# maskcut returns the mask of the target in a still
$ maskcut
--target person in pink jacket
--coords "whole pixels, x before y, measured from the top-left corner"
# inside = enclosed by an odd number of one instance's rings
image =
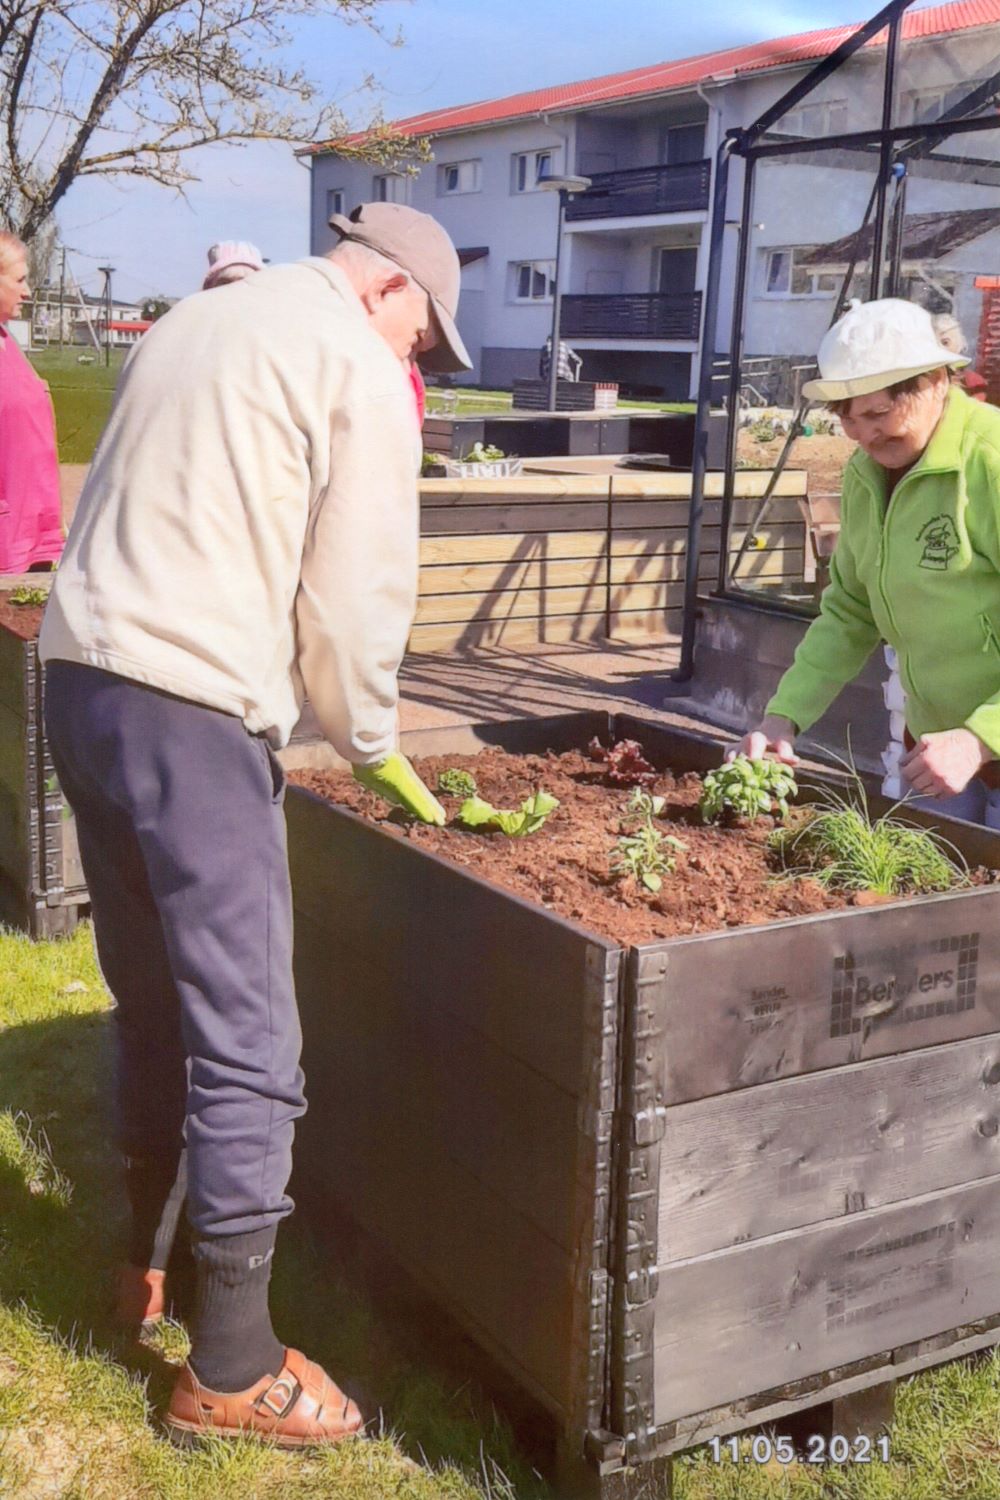
[[[59,472],[53,411],[46,384],[37,376],[6,325],[19,313],[22,303],[29,295],[26,248],[15,235],[4,231],[0,233],[0,575],[47,570],[60,558],[64,540],[61,518]]]

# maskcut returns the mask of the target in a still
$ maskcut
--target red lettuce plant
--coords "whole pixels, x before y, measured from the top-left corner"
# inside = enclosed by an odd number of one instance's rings
[[[633,740],[620,740],[610,748],[603,747],[596,736],[590,743],[588,748],[591,760],[606,765],[605,779],[609,784],[619,786],[649,786],[655,781],[657,773],[654,768],[645,758],[641,745]]]

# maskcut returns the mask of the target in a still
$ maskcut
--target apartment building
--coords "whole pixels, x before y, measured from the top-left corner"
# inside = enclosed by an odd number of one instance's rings
[[[509,387],[515,377],[537,375],[540,351],[551,329],[558,200],[539,180],[568,172],[591,178],[591,187],[568,202],[560,268],[561,334],[583,356],[583,378],[616,381],[633,393],[685,400],[696,390],[716,159],[727,131],[747,126],[844,39],[850,28],[836,28],[421,115],[399,122],[408,134],[431,138],[434,160],[414,174],[376,169],[341,159],[333,141],[307,148],[311,169],[311,247],[318,254],[335,241],[327,218],[367,199],[403,202],[438,216],[459,247],[463,268],[459,325],[476,366],[469,380],[486,387]],[[857,236],[879,167],[877,152],[846,149],[763,161],[754,183],[744,350],[748,358],[810,359],[829,320],[844,271],[854,257],[864,272],[865,239]],[[974,343],[980,307],[976,278],[1000,271],[1000,134],[957,137],[944,157],[913,162],[899,219],[903,245],[903,291],[937,309],[955,308]],[[939,118],[973,87],[1000,78],[1000,0],[962,0],[905,15],[894,120],[900,124]],[[778,142],[871,129],[880,125],[885,35],[863,49],[776,124],[768,139]],[[722,322],[728,325],[740,233],[735,217],[743,167],[735,165],[727,210]]]

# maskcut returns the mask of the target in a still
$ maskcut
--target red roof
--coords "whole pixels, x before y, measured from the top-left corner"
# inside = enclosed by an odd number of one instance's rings
[[[113,331],[131,331],[144,332],[153,326],[153,320],[133,320],[129,321],[113,320],[109,323],[104,318],[97,320],[102,328],[108,327]]]
[[[398,129],[412,136],[431,136],[539,115],[581,109],[695,86],[698,82],[727,78],[820,59],[831,53],[860,27],[858,23],[759,43],[670,62],[663,62],[624,72],[499,98],[432,111],[395,122]],[[1000,0],[958,0],[952,3],[903,14],[903,37],[907,42],[1000,23]],[[337,143],[329,141],[308,146],[302,154],[316,154],[332,148]],[[885,31],[866,45],[885,46]]]

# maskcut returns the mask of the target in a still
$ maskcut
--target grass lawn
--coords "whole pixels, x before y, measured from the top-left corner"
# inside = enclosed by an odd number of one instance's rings
[[[93,348],[74,347],[34,351],[29,357],[37,373],[48,383],[55,409],[59,457],[61,463],[89,463],[108,417],[116,381],[127,351],[112,351],[110,367]],[[428,409],[431,414],[446,411],[446,397],[457,396],[455,407],[447,406],[448,413],[463,416],[512,410],[511,392],[461,388],[447,392],[431,386],[428,390]],[[692,404],[621,401],[620,406],[629,409],[655,411],[694,411]],[[94,364],[79,364],[80,355],[94,356]]]
[[[116,1338],[109,1315],[112,1281],[123,1225],[117,1168],[107,1142],[109,1005],[94,961],[89,926],[68,940],[37,945],[0,928],[0,1494],[24,1500],[377,1500],[539,1500],[548,1493],[518,1457],[506,1429],[481,1400],[408,1355],[368,1306],[323,1259],[297,1215],[281,1235],[274,1282],[275,1321],[281,1335],[375,1394],[384,1414],[379,1436],[325,1453],[284,1455],[257,1442],[212,1443],[193,1453],[178,1453],[156,1427],[187,1340],[180,1325],[169,1325],[153,1351],[129,1352]],[[819,1467],[716,1463],[705,1448],[676,1463],[675,1500],[1000,1500],[1000,1358],[991,1354],[931,1370],[900,1385],[890,1463]]]
[[[103,353],[98,356],[92,348],[75,347],[35,351],[29,357],[34,369],[48,383],[54,405],[60,463],[89,463],[107,419],[115,385],[126,351],[112,351],[110,366],[105,366]],[[79,364],[80,355],[94,356],[94,364]]]
[[[465,386],[457,386],[448,389],[428,386],[427,393],[428,415],[443,414],[463,416],[480,415],[497,412],[508,412],[512,410],[512,393],[508,391],[487,390]],[[661,412],[694,412],[696,404],[679,402],[636,401],[621,399],[618,404],[621,409]],[[450,400],[455,396],[455,404],[451,407]]]

